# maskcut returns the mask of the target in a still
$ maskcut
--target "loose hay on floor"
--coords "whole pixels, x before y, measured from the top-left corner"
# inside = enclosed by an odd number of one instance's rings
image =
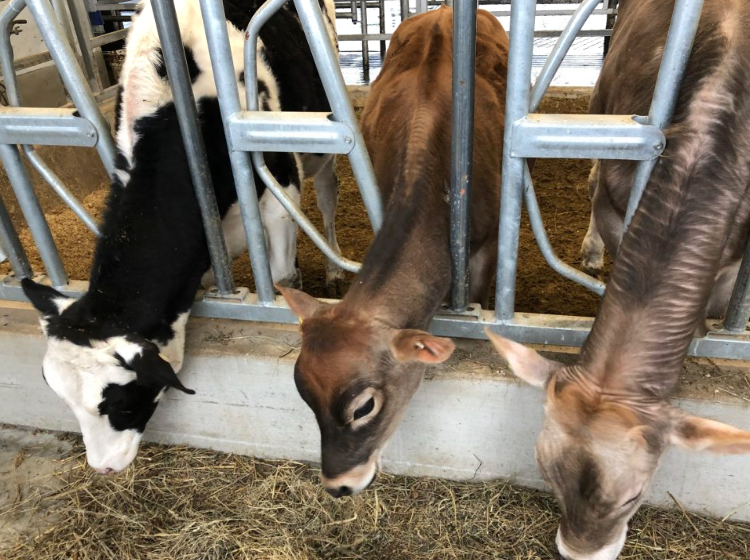
[[[268,461],[183,447],[144,445],[133,467],[114,477],[100,477],[86,467],[81,443],[76,441],[74,454],[60,462],[57,476],[64,481],[57,491],[36,493],[0,512],[0,520],[23,509],[53,512],[57,522],[39,535],[14,544],[5,554],[8,560],[47,560],[69,558],[78,560],[213,559],[242,558],[282,560],[331,559],[415,560],[420,559],[555,559],[554,537],[558,515],[555,503],[548,495],[502,483],[459,483],[436,479],[381,475],[369,491],[359,497],[334,500],[323,492],[317,480],[317,469],[298,462]],[[746,559],[750,557],[750,527],[673,511],[643,508],[633,522],[623,559]]]

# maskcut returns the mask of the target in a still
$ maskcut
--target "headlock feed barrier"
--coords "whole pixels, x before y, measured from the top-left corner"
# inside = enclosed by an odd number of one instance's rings
[[[233,67],[222,0],[200,1],[257,292],[234,287],[219,218],[173,3],[169,0],[152,0],[156,21],[218,287],[200,294],[192,314],[210,317],[288,323],[298,321],[281,297],[274,293],[252,168],[323,254],[343,268],[356,273],[359,265],[334,250],[292,199],[288,198],[264,164],[263,152],[335,153],[348,156],[373,228],[378,231],[383,211],[371,164],[317,0],[268,0],[249,22],[245,47],[247,110],[242,111]],[[549,243],[527,165],[526,158],[592,158],[640,161],[626,221],[632,216],[656,159],[665,148],[664,130],[669,124],[701,12],[703,0],[677,0],[649,115],[543,115],[534,113],[579,30],[603,0],[583,0],[572,16],[533,87],[530,83],[536,0],[511,0],[510,47],[504,145],[496,309],[490,312],[468,301],[467,267],[473,124],[475,35],[477,2],[455,2],[451,206],[452,300],[431,324],[435,335],[484,339],[487,326],[514,340],[536,344],[580,346],[585,339],[594,319],[515,312],[514,306],[521,209],[525,203],[538,246],[551,267],[565,277],[601,295],[606,288],[602,282],[559,260]],[[0,156],[42,258],[48,282],[70,296],[86,291],[86,282],[68,280],[20,155],[19,145],[37,169],[47,169],[32,149],[33,145],[95,146],[107,170],[112,173],[115,150],[110,132],[48,0],[13,0],[0,18],[0,57],[11,107],[0,107]],[[287,1],[294,1],[333,114],[259,111],[257,102],[256,51],[259,28]],[[9,38],[12,20],[28,4],[77,110],[26,108],[19,99]],[[719,358],[750,359],[750,339],[745,330],[750,312],[750,250],[746,250],[726,319],[690,345],[690,355]],[[0,200],[0,240],[15,272],[0,279],[0,299],[24,300],[19,279],[33,274],[5,207]],[[61,197],[93,231],[97,226],[52,172],[42,174]]]

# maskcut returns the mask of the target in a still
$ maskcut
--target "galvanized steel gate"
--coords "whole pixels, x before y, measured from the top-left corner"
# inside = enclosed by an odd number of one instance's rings
[[[336,253],[292,200],[287,197],[263,163],[263,152],[276,151],[348,154],[374,230],[382,221],[382,208],[369,160],[317,0],[268,0],[250,21],[245,50],[247,111],[241,110],[221,0],[200,0],[251,260],[257,293],[234,287],[196,113],[172,0],[151,0],[196,192],[201,209],[218,289],[202,295],[193,308],[194,315],[286,323],[297,321],[283,300],[274,294],[251,166],[323,253],[345,269],[356,273],[359,265]],[[583,343],[594,319],[521,313],[514,310],[517,256],[522,200],[526,206],[537,242],[547,262],[560,274],[602,295],[604,284],[558,259],[547,238],[526,162],[526,158],[589,158],[638,160],[640,164],[625,223],[631,218],[655,161],[666,145],[662,130],[668,126],[704,0],[678,0],[649,116],[613,115],[542,115],[534,113],[579,30],[602,0],[583,0],[566,27],[533,88],[530,81],[536,5],[534,0],[511,0],[511,35],[502,188],[496,311],[483,310],[467,302],[469,207],[472,144],[476,0],[454,2],[454,32],[453,124],[451,204],[452,304],[433,320],[432,331],[443,336],[483,338],[486,325],[512,338],[526,343],[577,346]],[[45,36],[45,41],[79,111],[22,108],[17,94],[9,39],[10,7],[0,18],[0,55],[12,107],[0,107],[0,155],[40,253],[51,284],[74,296],[86,290],[86,282],[68,282],[47,225],[19,155],[18,144],[28,151],[33,144],[96,146],[108,172],[113,173],[114,144],[48,0],[10,0],[16,15],[27,3]],[[332,114],[258,112],[255,50],[258,30],[287,1],[294,1],[332,109]],[[750,360],[750,338],[744,333],[750,313],[750,256],[746,252],[726,321],[703,338],[692,341],[691,355]],[[0,241],[8,253],[15,275],[0,278],[0,298],[23,300],[18,277],[31,276],[31,269],[4,206],[0,200]],[[87,217],[59,184],[55,188],[85,222]]]

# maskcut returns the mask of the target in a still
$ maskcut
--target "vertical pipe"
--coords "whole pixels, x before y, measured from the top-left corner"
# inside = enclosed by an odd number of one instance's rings
[[[17,78],[14,66],[14,59],[13,50],[10,38],[10,32],[13,26],[13,22],[17,15],[22,11],[26,4],[25,0],[12,0],[0,14],[0,62],[2,74],[8,100],[9,106],[21,106],[20,96],[17,85]]]
[[[69,0],[69,8],[71,13],[73,26],[80,49],[86,75],[88,79],[88,83],[92,91],[97,92],[101,90],[91,44],[92,37],[90,20],[85,5],[82,0]],[[29,4],[34,1],[30,0]]]
[[[230,147],[230,158],[243,224],[245,229],[252,270],[258,298],[261,303],[270,303],[276,298],[269,263],[264,230],[261,218],[255,183],[249,153],[235,151]],[[241,108],[231,49],[229,43],[225,12],[221,0],[199,0],[218,94],[222,117],[229,144],[229,129],[226,124],[230,117],[240,112]]]
[[[674,10],[658,75],[647,123],[658,127],[663,130],[670,124],[686,67],[689,59],[698,25],[704,0],[676,0]],[[638,162],[633,188],[628,203],[623,232],[627,230],[645,189],[657,159]]]
[[[612,30],[616,21],[616,16],[613,12],[612,14],[606,14],[606,19],[605,30]],[[615,10],[618,5],[618,0],[604,0],[604,9],[611,9]],[[604,43],[603,54],[605,58],[609,51],[611,40],[611,36],[605,36],[603,43]]]
[[[233,294],[234,289],[221,221],[208,164],[202,132],[199,126],[198,114],[189,76],[176,13],[173,0],[151,0],[154,16],[176,110],[194,189],[199,204],[205,230],[206,238],[218,290],[221,295]]]
[[[16,275],[21,278],[32,277],[33,273],[26,254],[23,248],[6,207],[2,199],[0,197],[0,253],[4,248],[12,268]]]
[[[361,0],[360,4],[362,12],[361,19],[361,29],[363,35],[367,35],[367,0]],[[362,46],[363,66],[369,71],[369,43],[365,38],[362,42]]]
[[[353,148],[349,155],[350,163],[374,231],[378,231],[382,222],[383,210],[379,191],[376,185],[372,165],[343,78],[337,55],[326,28],[320,7],[317,0],[294,0],[298,13],[315,61],[317,69],[335,118],[349,126],[353,133]]]
[[[515,122],[527,116],[529,109],[530,83],[535,15],[536,9],[535,0],[512,0],[511,5],[510,40],[503,156],[501,201],[498,250],[498,267],[495,316],[498,320],[507,322],[512,320],[514,315],[516,275],[525,163],[525,159],[512,157],[512,129]]]
[[[745,249],[735,285],[725,314],[724,329],[731,332],[744,332],[750,318],[750,238]]]
[[[469,277],[468,268],[470,233],[470,221],[474,119],[475,65],[476,53],[477,7],[476,0],[463,0],[453,11],[452,119],[451,218],[450,238],[452,283],[451,288],[451,306],[454,311],[461,312],[465,310],[469,302]]]
[[[409,0],[402,0],[400,1],[401,13],[401,20],[402,22],[409,18],[409,14],[410,16],[409,9]]]
[[[66,7],[67,3],[63,0],[51,0],[55,12],[67,39],[70,45],[74,45],[74,35],[70,25],[70,18]]]
[[[5,169],[19,205],[28,224],[32,236],[53,286],[57,288],[65,286],[69,282],[46,219],[34,192],[28,173],[21,159],[18,147],[14,145],[0,144],[0,159]]]
[[[27,4],[37,24],[68,92],[80,114],[96,128],[99,138],[96,148],[105,168],[111,177],[114,172],[114,164],[116,152],[109,125],[101,113],[91,91],[87,86],[86,79],[76,61],[74,53],[71,47],[64,38],[64,33],[57,20],[51,6],[47,0],[28,0]]]
[[[379,0],[379,34],[386,34],[385,15],[385,0]],[[384,60],[386,52],[386,43],[385,39],[380,41],[380,45],[381,65]]]

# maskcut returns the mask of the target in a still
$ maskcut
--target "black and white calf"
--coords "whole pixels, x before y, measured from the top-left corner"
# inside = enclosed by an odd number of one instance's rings
[[[123,470],[134,459],[145,426],[167,388],[172,387],[189,393],[176,376],[183,363],[185,325],[192,302],[210,263],[199,208],[195,197],[150,5],[146,3],[130,28],[117,112],[118,163],[91,272],[89,291],[77,301],[27,279],[23,283],[25,294],[39,311],[48,343],[42,371],[48,384],[70,406],[79,421],[90,466],[103,474]],[[216,196],[231,254],[236,255],[244,249],[244,236],[198,0],[174,0],[201,123]],[[261,33],[258,66],[260,105],[264,110],[325,111],[330,110],[296,12],[290,3],[269,20]],[[333,223],[337,194],[332,155],[266,154],[267,166],[292,198],[299,201],[302,176],[313,175],[328,239],[336,247]],[[286,285],[295,279],[296,224],[256,176],[274,282]],[[236,74],[244,102],[243,50],[244,30],[263,0],[224,0]],[[331,35],[335,39],[333,2],[321,0]],[[330,267],[330,282],[341,272]]]

